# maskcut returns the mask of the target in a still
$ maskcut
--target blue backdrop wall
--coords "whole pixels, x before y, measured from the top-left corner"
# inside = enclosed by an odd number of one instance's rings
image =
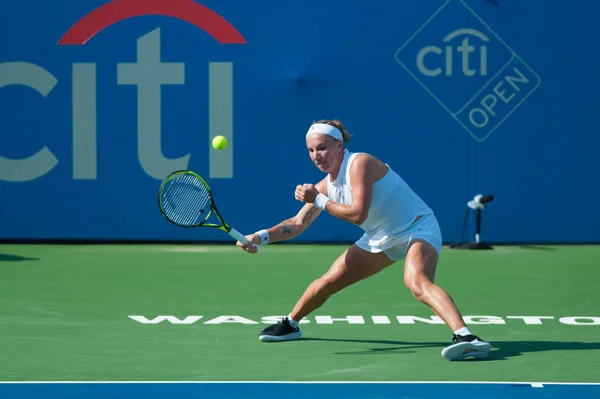
[[[597,18],[600,3],[551,0],[510,1],[506,0],[305,1],[75,0],[20,2],[1,0],[0,43],[0,239],[231,240],[220,231],[178,229],[164,220],[157,210],[156,193],[161,179],[174,169],[190,168],[207,177],[224,218],[241,232],[250,233],[294,215],[301,205],[293,197],[295,185],[319,181],[323,177],[310,161],[303,141],[306,128],[317,118],[339,118],[354,135],[349,150],[371,152],[393,166],[437,214],[447,243],[460,238],[467,202],[479,193],[496,195],[484,213],[482,239],[493,242],[600,242],[597,174],[599,169],[597,121],[600,91]],[[325,214],[296,241],[352,241],[360,235],[359,229]],[[209,146],[216,133],[229,137],[230,146],[220,153]]]

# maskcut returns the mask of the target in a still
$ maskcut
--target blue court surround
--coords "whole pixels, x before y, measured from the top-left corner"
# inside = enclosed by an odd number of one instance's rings
[[[600,383],[581,384],[569,383],[483,382],[122,382],[118,383],[112,382],[9,382],[0,384],[0,399],[73,399],[77,398],[96,399],[161,399],[165,398],[174,399],[223,399],[256,399],[276,395],[283,390],[287,399],[305,398],[330,399],[354,398],[358,399],[437,398],[504,398],[523,399],[549,397],[554,398],[576,398],[580,399],[600,397]]]

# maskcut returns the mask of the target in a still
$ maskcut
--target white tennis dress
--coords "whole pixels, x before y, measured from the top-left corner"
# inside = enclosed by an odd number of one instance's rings
[[[374,184],[372,198],[367,218],[359,227],[363,229],[365,233],[356,243],[358,247],[369,252],[377,253],[383,251],[393,260],[398,260],[404,258],[410,241],[419,238],[425,240],[435,247],[439,254],[442,244],[441,231],[433,212],[427,205],[390,166],[386,164],[389,169],[385,176]],[[351,163],[359,153],[353,153],[346,149],[337,179],[333,182],[329,175],[327,179],[328,198],[341,204],[352,205],[352,193],[349,173]],[[423,216],[415,223],[417,216]]]

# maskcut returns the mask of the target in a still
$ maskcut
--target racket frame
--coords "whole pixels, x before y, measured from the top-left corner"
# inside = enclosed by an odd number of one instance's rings
[[[159,188],[157,197],[159,209],[164,218],[171,223],[179,227],[188,228],[203,227],[216,228],[228,234],[235,239],[247,245],[249,242],[244,235],[240,233],[227,223],[220,214],[216,206],[211,188],[205,180],[198,174],[190,170],[178,170],[171,173],[164,179]],[[167,216],[162,203],[162,192],[168,182],[176,176],[185,174],[190,175],[200,180],[207,190],[209,195],[210,207],[208,213],[202,222],[194,225],[182,225],[175,222]],[[221,223],[221,225],[214,223],[206,223],[213,211]]]

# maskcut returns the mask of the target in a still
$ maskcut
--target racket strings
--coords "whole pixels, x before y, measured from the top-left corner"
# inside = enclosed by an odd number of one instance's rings
[[[178,214],[174,215],[178,220],[178,222],[183,223],[196,222],[198,217],[203,216],[202,214],[206,211],[204,208],[209,199],[208,193],[202,191],[198,192],[195,191],[196,188],[202,188],[195,186],[193,181],[187,181],[175,186],[173,192],[173,196],[180,203],[176,206],[182,211]],[[200,211],[200,215],[198,214],[198,210]]]
[[[184,226],[190,226],[199,225],[207,219],[210,213],[211,203],[210,193],[206,187],[200,180],[193,176],[188,174],[183,174],[174,178],[167,183],[162,193],[165,216],[177,224]]]

